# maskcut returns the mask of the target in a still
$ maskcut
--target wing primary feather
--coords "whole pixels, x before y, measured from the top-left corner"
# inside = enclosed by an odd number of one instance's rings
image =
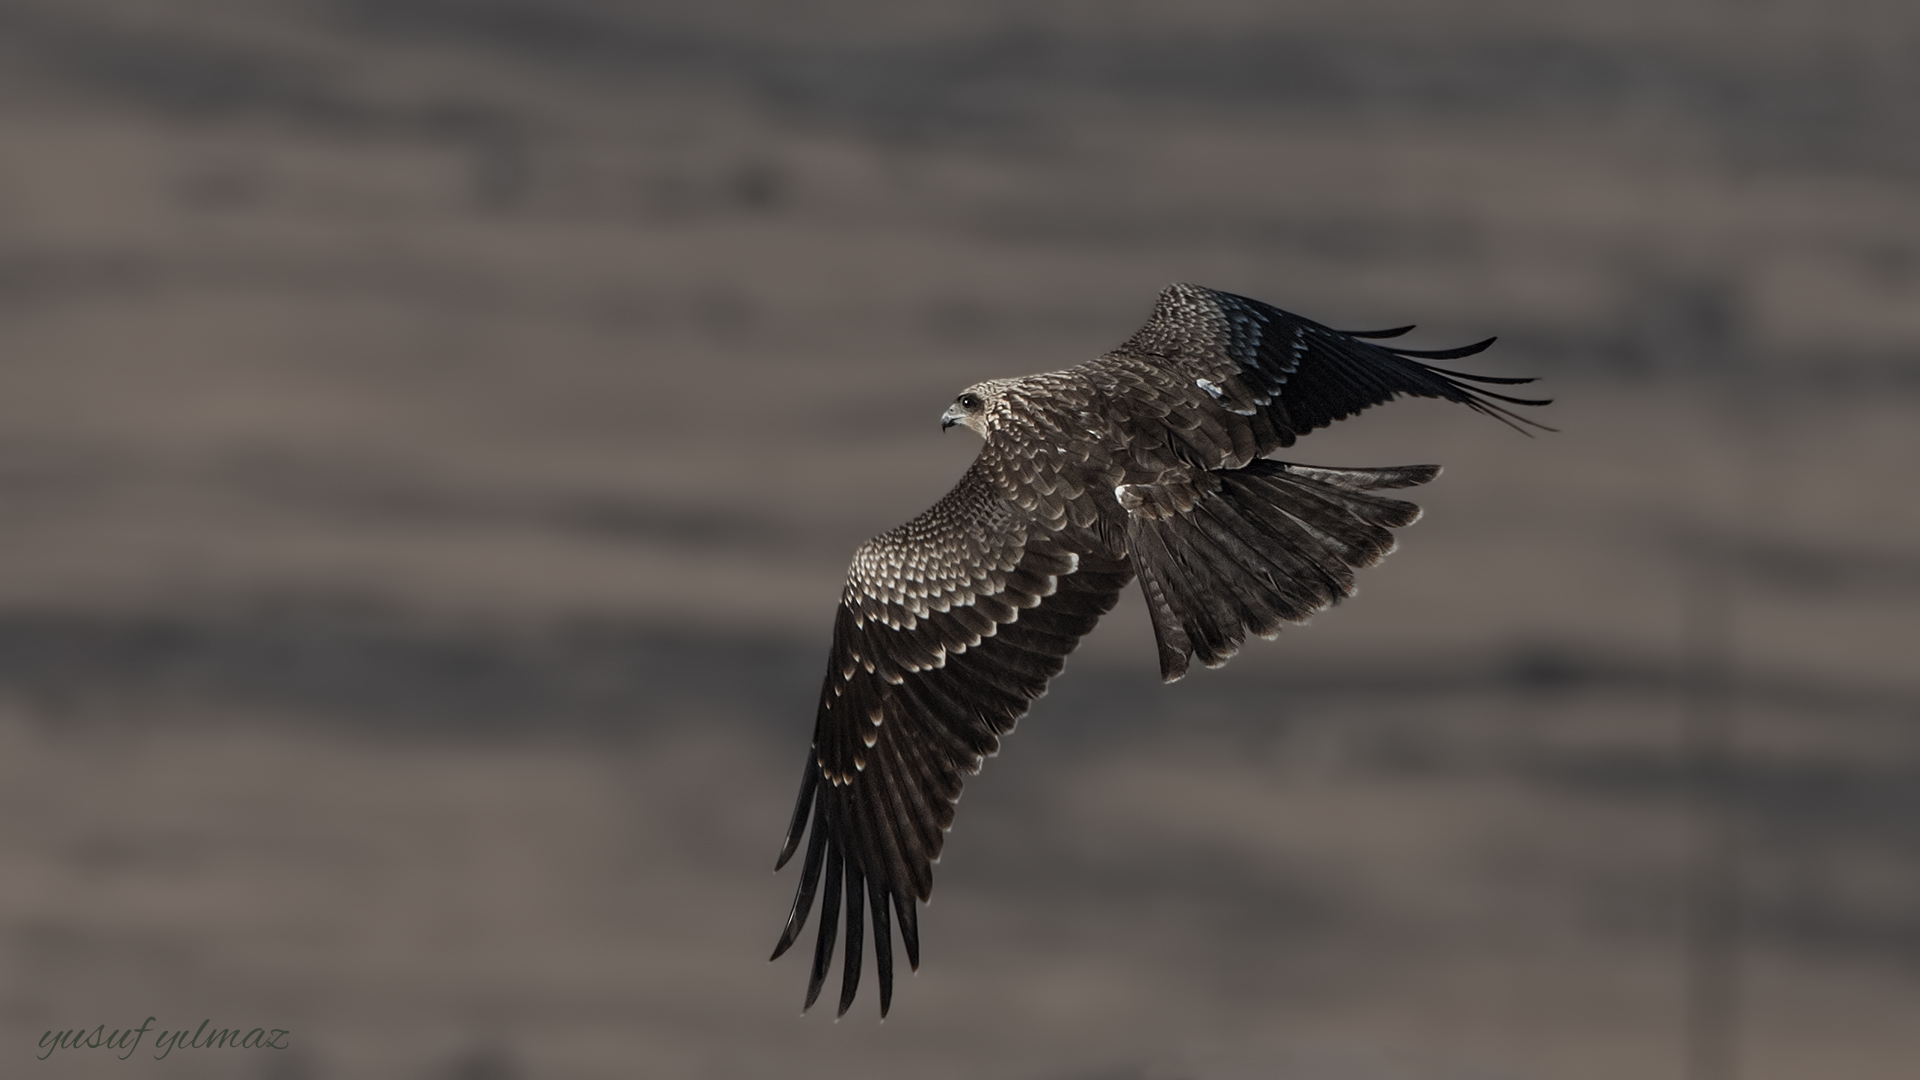
[[[908,841],[903,831],[912,827],[912,816],[888,778],[898,765],[898,758],[890,753],[892,740],[888,740],[888,746],[878,749],[884,756],[879,767],[869,770],[857,791],[864,788],[865,804],[855,816],[860,828],[863,871],[869,884],[887,891],[896,891],[907,886],[911,879],[907,857]]]
[[[798,848],[806,823],[808,812],[811,808],[820,774],[816,758],[817,751],[810,746],[804,765],[802,785],[784,843],[775,867],[776,872],[784,867]]]
[[[910,861],[923,862],[929,858],[921,849],[926,841],[926,824],[920,805],[922,800],[909,767],[898,752],[896,739],[887,739],[879,749],[885,767],[875,770],[874,775],[884,790],[876,794],[876,801],[883,803],[884,812],[880,816],[887,872],[884,884],[890,891],[914,887]],[[902,790],[903,785],[914,786],[914,797],[910,800]],[[881,880],[876,876],[870,876],[870,881]]]
[[[1429,370],[1454,378],[1489,384],[1518,385],[1538,381],[1538,377],[1505,377],[1489,376],[1460,372],[1444,369],[1428,367]]]
[[[1528,399],[1515,397],[1474,387],[1456,386],[1456,388],[1470,394],[1488,397],[1515,404],[1534,406],[1550,405],[1554,399]],[[1450,380],[1454,378],[1467,378],[1482,382],[1505,384],[1521,383],[1535,381],[1531,379],[1511,379],[1491,377],[1476,377],[1422,365],[1428,372],[1441,376]]]
[[[1476,394],[1514,404],[1533,406],[1540,406],[1551,404],[1554,399],[1528,399],[1509,396],[1492,391],[1469,388]],[[1543,426],[1536,423],[1535,426]]]
[[[776,960],[794,944],[812,908],[820,876],[827,843],[826,829],[816,813],[816,818],[793,904],[785,926],[770,960]]]
[[[1392,352],[1402,356],[1441,360],[1454,359],[1477,354],[1484,351],[1496,342],[1497,338],[1491,337],[1483,340],[1462,346],[1438,350],[1414,350],[1395,347],[1386,347]],[[1369,335],[1349,335],[1363,337]]]
[[[1481,342],[1474,342],[1469,346],[1453,346],[1453,348],[1400,348],[1400,346],[1379,346],[1399,356],[1416,356],[1422,359],[1457,359],[1464,356],[1474,356],[1494,347],[1494,343],[1501,338],[1487,338]]]
[[[1445,388],[1460,396],[1443,393],[1437,396],[1448,397],[1486,415],[1491,416],[1522,434],[1531,435],[1525,428],[1530,427],[1549,432],[1558,430],[1492,403],[1489,398],[1517,405],[1540,406],[1551,404],[1553,399],[1524,399],[1465,385],[1452,381],[1457,378],[1468,378],[1486,382],[1505,381],[1487,377],[1475,377],[1410,361],[1418,370],[1437,377]]]
[[[847,921],[842,985],[836,1018],[845,1015],[856,996],[862,974],[863,958],[862,954],[865,934],[863,913],[866,888],[863,876],[855,862],[849,861],[845,869],[846,917]]]
[[[917,914],[916,901],[912,896],[900,894],[896,892],[893,897],[895,914],[897,915],[901,938],[907,954],[910,969],[917,972],[920,962],[920,951],[917,924]]]
[[[872,912],[876,967],[879,985],[881,1018],[885,1018],[889,1010],[893,986],[892,936],[889,917],[889,896],[897,894],[897,889],[891,892],[870,879],[868,885],[868,897]]]
[[[883,749],[899,770],[895,779],[901,782],[892,789],[905,804],[906,821],[912,823],[916,860],[927,860],[938,855],[940,828],[935,809],[938,805],[953,805],[937,785],[936,767],[919,750],[925,736],[920,732],[921,722],[910,717],[903,711],[899,727],[883,739]],[[911,704],[919,706],[918,695],[909,695],[906,700]],[[920,887],[916,876],[916,890]]]
[[[1414,329],[1417,324],[1410,324],[1382,330],[1360,331],[1333,331],[1351,337],[1366,339],[1384,339],[1400,337]]]
[[[822,899],[822,908],[816,947],[803,1011],[811,1008],[817,1000],[826,978],[837,936],[845,867],[839,847],[835,845],[829,848],[826,863],[827,890]]]
[[[950,792],[945,796],[950,799],[958,795],[957,776],[972,772],[971,763],[975,756],[997,752],[998,739],[977,719],[972,705],[953,696],[948,690],[944,676],[954,666],[951,662],[947,668],[921,673],[910,685],[900,688],[926,710],[927,716],[916,719],[916,726],[925,738],[917,745],[929,753],[938,755],[938,761],[945,765]]]

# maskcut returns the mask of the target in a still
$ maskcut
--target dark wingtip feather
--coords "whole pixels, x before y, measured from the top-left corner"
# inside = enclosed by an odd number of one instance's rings
[[[826,978],[838,932],[844,865],[841,854],[837,848],[829,848],[826,861],[827,890],[822,899],[822,909],[817,941],[804,1008],[809,1010],[817,1000]]]
[[[1389,347],[1392,352],[1402,356],[1422,359],[1443,360],[1454,359],[1477,354],[1489,348],[1497,341],[1497,337],[1490,337],[1481,341],[1449,349],[1435,350],[1415,350],[1393,347]]]
[[[870,879],[868,883],[869,901],[872,909],[876,967],[879,984],[881,1019],[885,1019],[890,1008],[893,985],[892,938],[889,915],[889,900],[887,891],[876,881]]]
[[[845,1016],[856,996],[862,973],[865,931],[863,918],[865,891],[864,876],[850,860],[845,869],[846,913],[846,935],[842,987],[835,1019]]]
[[[1537,381],[1537,377],[1497,377],[1449,371],[1445,373],[1455,378],[1464,379],[1480,383],[1491,384],[1518,385]]]
[[[917,972],[920,962],[920,953],[917,926],[917,914],[914,897],[896,894],[894,898],[894,909],[898,919],[901,937],[907,953],[910,969]]]
[[[783,846],[774,868],[776,872],[784,867],[798,848],[806,822],[808,812],[811,808],[820,774],[814,749],[810,747],[803,772],[803,780]]]
[[[1533,436],[1528,427],[1551,433],[1557,433],[1558,429],[1520,415],[1484,399],[1476,393],[1474,398],[1468,402],[1470,407],[1486,415],[1491,416],[1524,435]],[[1499,395],[1487,395],[1516,404],[1534,406],[1550,404],[1553,399],[1528,400],[1509,398]]]
[[[776,960],[794,944],[812,908],[825,854],[827,836],[823,825],[815,824],[793,903],[785,926],[769,962]]]
[[[1334,331],[1351,337],[1366,339],[1386,339],[1399,337],[1415,329],[1415,324],[1379,330],[1363,331]]]
[[[1455,380],[1464,379],[1484,383],[1508,384],[1535,381],[1531,378],[1519,379],[1473,375],[1420,364],[1424,370],[1445,380],[1449,387],[1464,396],[1451,399],[1464,403],[1475,410],[1499,420],[1523,434],[1531,436],[1528,427],[1547,432],[1557,432],[1555,428],[1522,416],[1493,402],[1497,401],[1521,406],[1536,407],[1552,404],[1553,399],[1523,399],[1464,384]],[[1469,348],[1467,352],[1457,352],[1452,355],[1465,355],[1483,348],[1495,339],[1490,339]],[[1445,358],[1441,353],[1407,355],[1430,355]]]

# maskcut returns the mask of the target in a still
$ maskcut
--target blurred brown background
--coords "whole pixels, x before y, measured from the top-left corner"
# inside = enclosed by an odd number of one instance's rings
[[[0,1065],[5,1076],[468,1080],[625,1077],[1007,1077],[1023,1080],[1912,1077],[1920,1044],[1920,22],[1911,2],[1462,2],[807,4],[774,0],[6,0],[0,12]],[[1290,457],[1329,464],[1445,463],[1418,524],[1352,603],[1171,688],[1158,686],[1145,616],[1131,593],[968,791],[923,927],[926,963],[878,1025],[872,981],[846,1020],[799,1014],[805,959],[766,964],[795,876],[769,874],[809,732],[832,608],[852,546],[931,503],[978,448],[935,417],[968,382],[1074,364],[1124,340],[1174,279],[1252,294],[1337,326],[1421,322],[1416,348],[1502,335],[1468,370],[1544,376],[1559,434],[1530,439],[1450,405],[1403,401],[1309,438]],[[135,1026],[289,1027],[293,1052],[36,1053],[47,1029]]]

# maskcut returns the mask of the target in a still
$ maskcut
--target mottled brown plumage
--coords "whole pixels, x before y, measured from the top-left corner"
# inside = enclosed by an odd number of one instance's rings
[[[1392,550],[1392,529],[1417,519],[1417,506],[1372,492],[1425,483],[1438,466],[1348,469],[1294,465],[1264,458],[1313,430],[1400,395],[1445,398],[1516,425],[1532,424],[1499,404],[1542,405],[1466,385],[1532,381],[1446,372],[1420,362],[1480,353],[1493,339],[1451,350],[1419,352],[1371,344],[1412,329],[1341,333],[1262,303],[1189,284],[1164,291],[1148,323],[1117,350],[1071,369],[978,384],[960,395],[943,420],[981,433],[986,445],[954,489],[919,517],[865,544],[856,552],[835,622],[831,653],[799,796],[778,867],[808,839],[798,891],[774,958],[797,941],[824,878],[826,888],[806,1003],[811,1007],[824,983],[846,905],[841,1014],[859,987],[867,911],[871,911],[883,1016],[891,1005],[893,919],[914,967],[919,963],[916,899],[924,901],[964,777],[974,773],[1137,574],[1152,617],[1164,679],[1178,679],[1193,656],[1212,667],[1226,662],[1250,633],[1268,637],[1351,593],[1354,573]]]

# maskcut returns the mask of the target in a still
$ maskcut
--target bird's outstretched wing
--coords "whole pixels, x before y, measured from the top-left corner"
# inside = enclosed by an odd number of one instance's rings
[[[827,976],[845,903],[846,941],[839,1011],[843,1015],[855,997],[861,973],[865,914],[870,909],[883,1017],[889,1007],[892,987],[892,918],[897,917],[910,964],[919,966],[915,901],[930,897],[932,862],[937,859],[963,783],[1046,687],[1078,642],[1113,605],[1134,574],[1126,560],[1075,549],[1042,518],[1014,505],[990,475],[991,462],[977,463],[949,494],[921,516],[858,549],[836,618],[831,653],[798,800],[777,869],[808,839],[795,901],[773,956],[776,960],[797,940],[824,880],[821,917],[806,1003],[811,1008]]]
[[[1163,449],[1177,459],[1213,468],[1234,468],[1294,442],[1301,435],[1402,395],[1440,398],[1461,403],[1516,427],[1543,426],[1512,411],[1506,405],[1543,405],[1547,401],[1512,397],[1468,384],[1523,384],[1533,379],[1473,375],[1436,368],[1422,361],[1455,359],[1482,352],[1494,339],[1446,350],[1418,351],[1373,343],[1403,335],[1411,326],[1375,331],[1340,332],[1262,302],[1194,285],[1175,284],[1162,293],[1148,322],[1118,349],[1080,368],[1106,397],[1112,418],[1131,439],[1134,456],[1152,464]]]

